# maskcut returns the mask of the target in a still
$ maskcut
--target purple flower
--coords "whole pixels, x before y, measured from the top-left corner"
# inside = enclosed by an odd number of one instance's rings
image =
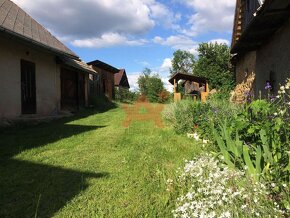
[[[269,81],[266,82],[265,90],[271,90],[272,88],[272,87]]]

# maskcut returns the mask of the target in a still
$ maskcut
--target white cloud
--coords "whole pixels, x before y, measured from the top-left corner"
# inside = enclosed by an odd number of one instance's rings
[[[156,0],[66,0],[35,0],[31,1],[25,0],[12,0],[48,29],[59,38],[66,42],[70,42],[74,45],[80,47],[92,47],[96,48],[109,47],[117,45],[139,46],[147,42],[142,39],[139,39],[141,35],[149,32],[153,27],[157,25],[172,29],[180,29],[177,23],[181,18],[181,14],[176,14],[169,8]]]
[[[141,0],[59,0],[35,0],[31,1],[25,0],[12,0],[30,14],[37,20],[48,28],[53,30],[57,35],[64,36],[70,36],[76,39],[100,37],[105,33],[132,34],[141,34],[145,33],[153,28],[155,24],[154,20],[150,16],[150,9],[148,4],[146,4]]]
[[[159,69],[160,72],[165,72],[169,73],[170,69],[172,66],[172,58],[165,58],[160,68]]]
[[[137,84],[138,79],[141,74],[142,73],[135,72],[133,73],[128,73],[127,76],[130,86],[130,90],[133,91],[137,91],[138,89],[138,82]]]
[[[109,47],[122,45],[123,46],[139,46],[145,44],[147,41],[144,39],[133,40],[128,38],[125,36],[115,33],[110,33],[106,34],[103,34],[101,37],[97,38],[93,38],[77,40],[72,41],[72,44],[77,47],[97,48],[100,48]]]
[[[183,0],[180,2],[191,8],[194,14],[188,18],[188,24],[189,28],[183,29],[182,33],[191,36],[195,36],[201,33],[211,31],[222,32],[226,31],[230,32],[232,29],[234,14],[235,5],[236,1],[232,0],[221,0],[217,1],[209,0]]]
[[[197,51],[196,50],[198,46],[198,43],[190,38],[190,37],[182,35],[177,35],[173,36],[170,36],[166,38],[164,38],[157,36],[153,39],[153,42],[159,44],[166,46],[169,46],[176,50],[179,49],[188,51],[195,55],[197,55]]]
[[[150,8],[150,16],[154,19],[157,24],[162,25],[167,28],[169,29],[173,29],[177,30],[180,29],[180,26],[176,23],[181,19],[181,15],[178,13],[174,13],[166,6],[154,0],[147,0],[149,8]]]

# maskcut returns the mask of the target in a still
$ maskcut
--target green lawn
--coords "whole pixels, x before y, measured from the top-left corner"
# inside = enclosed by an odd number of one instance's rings
[[[189,159],[200,153],[203,150],[186,137],[175,135],[171,129],[161,129],[154,126],[154,122],[133,122],[129,128],[122,127],[122,122],[126,115],[120,107],[103,113],[84,112],[78,116],[36,126],[8,129],[0,133],[0,217],[134,217],[170,217],[173,206],[170,193],[166,191],[166,180],[173,177],[178,167],[182,166],[184,159]]]

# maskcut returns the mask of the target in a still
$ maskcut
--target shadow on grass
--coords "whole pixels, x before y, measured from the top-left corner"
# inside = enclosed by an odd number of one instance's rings
[[[106,126],[86,126],[66,124],[71,118],[67,118],[49,123],[41,124],[24,128],[11,128],[3,131],[0,135],[0,217],[34,217],[37,213],[37,217],[50,217],[64,206],[77,195],[88,187],[87,179],[92,178],[99,178],[109,176],[106,172],[95,173],[83,171],[84,172],[47,165],[14,159],[13,157],[21,152],[35,148],[41,147],[53,142],[73,136],[96,130]]]
[[[0,164],[0,169],[1,173],[0,184],[1,187],[0,192],[0,217],[51,217],[77,195],[88,187],[87,179],[92,178],[101,178],[109,175],[106,173],[98,173],[82,172],[39,164],[36,164],[24,161],[14,160],[10,160]]]

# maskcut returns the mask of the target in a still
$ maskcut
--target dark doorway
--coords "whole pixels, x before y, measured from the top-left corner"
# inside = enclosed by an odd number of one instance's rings
[[[78,80],[79,89],[78,87],[79,92],[78,95],[79,101],[79,107],[85,107],[85,74],[81,73],[79,73]]]
[[[77,72],[71,71],[67,69],[62,69],[61,72],[61,108],[62,110],[66,110],[73,111],[78,109],[78,87],[77,83],[78,79],[78,75]]]
[[[21,94],[22,110],[22,114],[35,114],[36,112],[36,85],[35,68],[35,64],[31,62],[23,60],[21,60]]]

